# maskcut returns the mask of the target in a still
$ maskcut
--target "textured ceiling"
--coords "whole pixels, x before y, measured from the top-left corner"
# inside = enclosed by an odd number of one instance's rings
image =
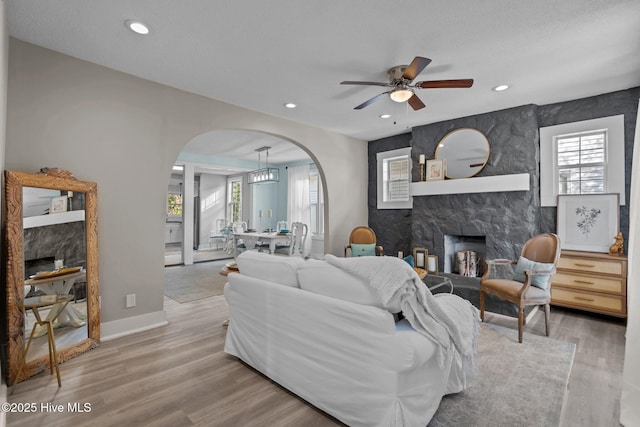
[[[545,104],[590,96],[640,85],[640,0],[552,0],[524,1],[502,0],[475,1],[397,0],[271,0],[267,1],[157,0],[5,0],[10,35],[25,41],[150,80],[246,108],[367,140],[372,140],[405,132],[414,126],[532,103]],[[416,55],[431,58],[432,62],[415,80],[474,78],[475,84],[471,89],[426,89],[418,92],[426,107],[416,112],[385,97],[359,112],[352,108],[386,89],[381,87],[340,86],[342,80],[386,81],[386,70],[392,66],[409,63]],[[212,131],[209,145],[216,145],[216,155],[223,155],[238,144]],[[143,37],[128,31],[123,24],[126,19],[138,19],[150,25],[151,35]],[[503,82],[512,86],[508,91],[497,93],[490,89]],[[292,110],[283,107],[284,102],[295,102],[299,107]],[[254,159],[253,148],[241,155]],[[391,119],[379,119],[382,113],[393,114]]]

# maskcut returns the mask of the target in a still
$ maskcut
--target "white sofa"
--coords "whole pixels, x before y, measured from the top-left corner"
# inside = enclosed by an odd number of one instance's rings
[[[359,279],[323,261],[277,256],[247,250],[236,259],[240,272],[230,274],[224,292],[230,308],[229,324],[224,351],[238,358],[313,405],[350,426],[426,426],[438,407],[443,395],[463,390],[467,384],[459,362],[454,356],[448,357],[443,366],[439,366],[435,356],[436,346],[432,340],[417,332],[404,320],[395,323],[392,313],[379,307],[376,295]],[[452,294],[442,298],[458,298]]]

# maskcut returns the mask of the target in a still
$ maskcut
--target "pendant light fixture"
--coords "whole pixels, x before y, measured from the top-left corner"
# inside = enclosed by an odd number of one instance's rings
[[[279,168],[270,168],[268,163],[269,149],[272,147],[266,146],[254,150],[258,153],[258,169],[257,169],[248,173],[248,184],[267,183],[279,182]],[[261,154],[263,151],[266,152],[266,166],[263,168],[261,168]]]

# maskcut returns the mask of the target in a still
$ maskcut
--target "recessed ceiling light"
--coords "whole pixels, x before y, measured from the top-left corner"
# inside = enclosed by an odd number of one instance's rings
[[[511,86],[504,84],[496,86],[491,90],[498,92],[507,90]]]
[[[379,116],[379,117],[383,119],[387,119],[391,117],[391,115],[389,114],[383,114]]]
[[[287,108],[291,109],[296,108],[296,104],[294,103],[288,102],[290,103],[286,103],[283,105]]]
[[[125,22],[125,26],[135,33],[142,35],[146,35],[150,33],[149,27],[145,24],[139,21],[135,20],[128,20],[126,21]]]

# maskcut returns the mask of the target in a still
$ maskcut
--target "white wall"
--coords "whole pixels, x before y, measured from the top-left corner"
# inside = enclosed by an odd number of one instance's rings
[[[626,340],[622,390],[620,410],[620,423],[626,427],[640,426],[640,299],[640,291],[637,286],[640,281],[640,101],[636,123],[633,154],[630,199],[630,217],[627,294],[628,317],[627,321]]]
[[[367,193],[345,191],[344,182],[363,188],[367,188],[367,143],[320,129],[265,115],[154,83],[19,41],[10,39],[6,168],[36,173],[43,166],[58,167],[72,171],[79,179],[97,182],[99,214],[99,274],[102,302],[103,335],[117,335],[119,326],[131,328],[131,317],[161,319],[151,313],[163,313],[163,252],[165,199],[171,168],[184,145],[197,135],[216,129],[243,129],[272,133],[301,146],[325,174],[327,194],[327,234],[325,238],[329,252],[339,255],[351,229],[367,220]],[[125,309],[125,294],[137,293],[137,307]]]

